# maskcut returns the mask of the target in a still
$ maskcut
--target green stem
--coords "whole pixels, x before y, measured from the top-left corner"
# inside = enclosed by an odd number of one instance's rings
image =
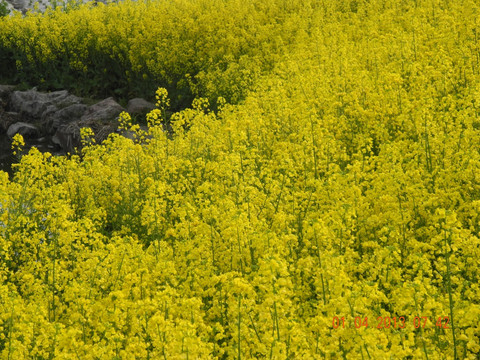
[[[274,309],[275,319],[275,323],[277,331],[277,337],[278,341],[280,341],[279,324],[278,320],[277,305],[275,300],[274,302]]]
[[[238,299],[238,349],[237,347],[238,355],[238,360],[241,360],[241,294]]]
[[[447,241],[446,229],[444,233],[445,247],[445,254],[447,270],[447,286],[449,298],[450,317],[453,340],[454,346],[454,360],[458,359],[457,353],[456,342],[455,330],[453,314],[453,303],[451,283],[451,278],[450,261],[449,259],[451,254],[451,250],[447,252],[447,248],[451,246],[451,230]]]
[[[420,327],[420,330],[422,339],[423,349],[426,359],[428,360],[428,355],[425,342],[424,336],[424,332],[423,327]],[[414,299],[415,305],[415,309],[417,314],[419,313],[418,308],[418,304],[416,296],[416,290],[415,288]]]
[[[314,237],[317,249],[317,254],[319,263],[320,273],[322,286],[323,302],[325,306],[327,304],[325,292],[325,285],[324,281],[322,264],[321,259],[321,254],[318,240],[316,232],[316,230],[314,227]]]
[[[10,360],[11,359],[12,347],[13,327],[14,317],[14,305],[12,300],[12,302],[11,315],[9,323],[9,329],[8,334],[9,341],[8,360]]]
[[[54,239],[54,249],[53,260],[52,279],[52,302],[53,320],[55,323],[56,319],[56,313],[55,294],[55,279],[56,273],[55,275],[56,269],[56,263],[57,243],[57,236],[55,236]]]

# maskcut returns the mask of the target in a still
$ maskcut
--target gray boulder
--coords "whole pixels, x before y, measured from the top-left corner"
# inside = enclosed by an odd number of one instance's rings
[[[48,113],[45,118],[47,122],[55,132],[52,138],[53,143],[62,148],[63,151],[73,153],[75,148],[81,148],[81,143],[80,128],[87,127],[91,128],[95,134],[95,139],[98,144],[107,138],[109,134],[115,132],[116,127],[111,122],[125,109],[118,104],[114,99],[110,97],[99,102],[89,107],[80,104],[72,105],[56,112]]]
[[[0,133],[5,133],[12,124],[16,123],[21,121],[21,118],[19,114],[14,112],[0,112]]]
[[[52,138],[52,142],[58,146],[64,151],[68,153],[73,153],[76,148],[80,149],[82,145],[81,143],[80,128],[85,126],[79,126],[80,122],[73,122],[66,125],[61,125],[57,130]],[[93,131],[95,135],[95,141],[98,145],[107,138],[110,134],[115,132],[115,127],[111,124],[101,124],[96,122],[84,127],[90,127]]]
[[[129,101],[127,105],[127,112],[132,115],[142,115],[147,113],[154,109],[155,109],[155,105],[149,102],[142,98],[134,98]]]
[[[43,112],[42,117],[41,119],[43,124],[46,124],[48,121],[49,117],[53,116],[58,110],[57,106],[53,105],[48,105],[45,111]],[[48,126],[47,127],[48,129]]]
[[[52,142],[60,147],[63,151],[71,153],[76,149],[74,148],[79,148],[81,144],[80,133],[80,129],[76,122],[71,123],[66,125],[61,125],[56,131],[54,135],[51,139]]]
[[[17,134],[21,134],[22,136],[26,138],[30,138],[37,137],[39,133],[38,128],[33,125],[26,123],[22,122],[18,122],[9,126],[8,130],[7,131],[7,136],[11,139]]]
[[[30,5],[28,0],[9,0],[8,3],[15,9],[21,11],[26,10],[29,6]]]
[[[59,127],[70,123],[75,121],[79,121],[86,111],[88,107],[83,104],[73,104],[62,109],[58,110],[56,108],[51,111],[50,112],[48,108],[46,111],[43,118],[43,122],[47,133],[54,134]]]
[[[25,14],[28,10],[34,11],[34,6],[37,1],[23,0],[6,0],[8,9],[11,10],[15,9]],[[63,2],[67,3],[67,0],[63,1],[43,0],[38,0],[38,12],[44,12],[47,8],[51,8],[55,6],[62,6]],[[82,0],[79,2],[86,3],[91,0]],[[106,0],[97,1],[106,3]]]
[[[121,106],[111,97],[100,101],[100,102],[89,107],[81,118],[82,125],[96,121],[105,122],[113,120],[123,111],[126,110]]]
[[[22,114],[22,116],[26,116],[35,119],[40,119],[47,110],[52,111],[51,106],[55,106],[58,109],[74,104],[80,103],[81,99],[73,95],[71,95],[65,90],[48,93],[42,93],[33,89],[26,91],[14,91],[11,96],[11,107],[16,111]]]

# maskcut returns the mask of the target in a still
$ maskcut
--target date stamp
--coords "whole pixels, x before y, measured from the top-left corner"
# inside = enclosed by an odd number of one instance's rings
[[[415,316],[408,320],[406,316],[394,317],[386,317],[379,316],[370,323],[368,317],[363,317],[359,316],[355,317],[353,321],[349,320],[344,317],[334,316],[332,322],[333,329],[354,327],[356,329],[374,327],[378,329],[405,329],[410,323],[415,329],[424,328],[434,325],[439,328],[444,329],[449,329],[449,317],[443,316],[438,317],[435,321],[426,316]]]

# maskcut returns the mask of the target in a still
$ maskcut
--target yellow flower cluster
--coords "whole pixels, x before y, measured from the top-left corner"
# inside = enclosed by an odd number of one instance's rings
[[[169,9],[163,2],[127,3],[35,17],[13,17],[0,24],[37,24],[38,28],[61,20],[86,36],[65,39],[63,49],[75,48],[80,40],[114,54],[127,53],[132,64],[145,58],[144,67],[189,78],[191,58],[218,66],[217,78],[201,83],[212,74],[202,73],[191,83],[213,85],[211,94],[222,93],[233,71],[239,73],[228,89],[248,88],[244,102],[234,105],[213,97],[196,99],[191,106],[170,116],[172,133],[162,130],[170,93],[161,87],[156,94],[158,108],[147,115],[149,130],[145,135],[125,112],[120,117],[121,128],[138,133],[136,142],[115,134],[99,145],[87,141],[93,134],[84,129],[85,148],[80,156],[56,157],[33,149],[21,159],[12,179],[0,172],[0,359],[477,359],[480,353],[480,125],[479,6],[474,0],[304,1],[301,8],[281,0],[244,2],[173,0]],[[238,54],[256,48],[259,59],[271,61],[269,71],[254,74]],[[157,58],[127,39],[132,33],[166,42],[155,50]],[[241,21],[243,31],[224,33],[220,23]],[[27,36],[28,32],[0,33],[3,43]],[[90,30],[107,25],[113,30],[89,38]],[[256,29],[271,30],[271,38],[256,38]],[[247,44],[265,41],[265,50]],[[228,9],[232,17],[214,18]]]
[[[17,133],[18,134],[15,134],[12,140],[12,144],[11,147],[13,151],[13,154],[16,155],[18,151],[20,153],[25,145],[25,142],[23,137],[21,134]]]

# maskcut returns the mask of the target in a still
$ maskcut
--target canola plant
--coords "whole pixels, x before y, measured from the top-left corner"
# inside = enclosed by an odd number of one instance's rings
[[[172,0],[86,5],[39,14],[17,15],[0,19],[0,63],[16,67],[18,79],[33,74],[50,86],[63,79],[83,79],[85,90],[96,92],[100,78],[113,87],[155,85],[157,108],[147,115],[148,131],[142,131],[126,112],[120,115],[120,126],[136,133],[136,141],[112,134],[103,144],[95,144],[90,129],[82,129],[84,147],[79,155],[58,158],[34,149],[22,156],[12,179],[0,172],[0,359],[478,359],[480,352],[480,290],[479,286],[480,228],[480,5],[474,0],[355,0],[286,2],[278,0]],[[167,111],[188,98],[188,93],[195,97],[191,105],[167,117]],[[172,134],[163,131],[162,123],[170,121]],[[21,152],[22,138],[16,137],[15,148]],[[123,76],[111,79],[114,70]]]

